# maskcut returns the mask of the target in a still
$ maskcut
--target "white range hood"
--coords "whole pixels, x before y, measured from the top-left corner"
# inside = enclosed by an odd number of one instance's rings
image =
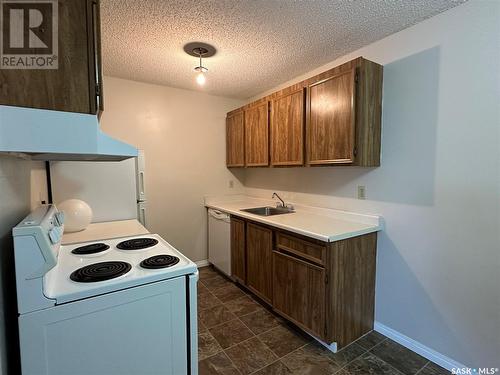
[[[35,160],[74,160],[97,161],[118,161],[137,156],[137,151],[135,147],[104,134],[100,129],[96,115],[27,108],[0,105],[0,153],[7,153]]]

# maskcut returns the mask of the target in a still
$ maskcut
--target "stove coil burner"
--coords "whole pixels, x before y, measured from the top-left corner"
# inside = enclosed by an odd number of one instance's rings
[[[75,271],[70,275],[70,279],[76,282],[81,282],[86,283],[103,281],[115,278],[125,274],[130,271],[132,267],[129,263],[118,261],[109,261],[107,262],[102,262],[89,265],[81,268]]]
[[[176,257],[171,255],[157,255],[146,259],[141,262],[140,265],[142,268],[151,269],[157,269],[170,267],[178,263],[180,259]]]
[[[103,243],[95,243],[93,244],[87,245],[76,248],[71,251],[71,253],[78,255],[86,255],[98,253],[102,252],[109,249],[110,248],[107,244]]]
[[[118,249],[125,250],[136,250],[148,248],[153,246],[157,244],[158,242],[159,241],[153,238],[135,238],[133,239],[127,240],[119,243],[117,246]]]

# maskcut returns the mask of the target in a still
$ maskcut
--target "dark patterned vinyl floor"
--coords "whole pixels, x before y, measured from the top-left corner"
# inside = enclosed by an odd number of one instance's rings
[[[332,353],[308,336],[258,303],[252,296],[221,275],[210,267],[202,267],[200,271],[200,281],[198,285],[199,375],[245,375],[249,374],[262,375],[328,375],[332,374],[347,375],[379,374],[400,375],[433,375],[450,374],[446,370],[380,334],[373,331],[336,353]]]

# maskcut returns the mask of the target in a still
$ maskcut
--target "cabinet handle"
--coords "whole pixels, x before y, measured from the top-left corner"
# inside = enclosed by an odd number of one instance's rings
[[[283,251],[284,250],[279,251],[273,250],[273,253],[280,256],[284,257],[290,260],[295,262],[300,263],[309,267],[316,269],[320,271],[324,271],[324,267],[321,267],[317,265],[306,261],[297,257],[288,254]]]

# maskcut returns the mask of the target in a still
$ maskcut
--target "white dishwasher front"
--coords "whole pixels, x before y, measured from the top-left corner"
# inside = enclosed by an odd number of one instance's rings
[[[209,245],[208,250],[208,258],[209,262],[222,272],[228,276],[231,276],[231,266],[230,231],[230,215],[214,209],[208,209],[208,241]]]

